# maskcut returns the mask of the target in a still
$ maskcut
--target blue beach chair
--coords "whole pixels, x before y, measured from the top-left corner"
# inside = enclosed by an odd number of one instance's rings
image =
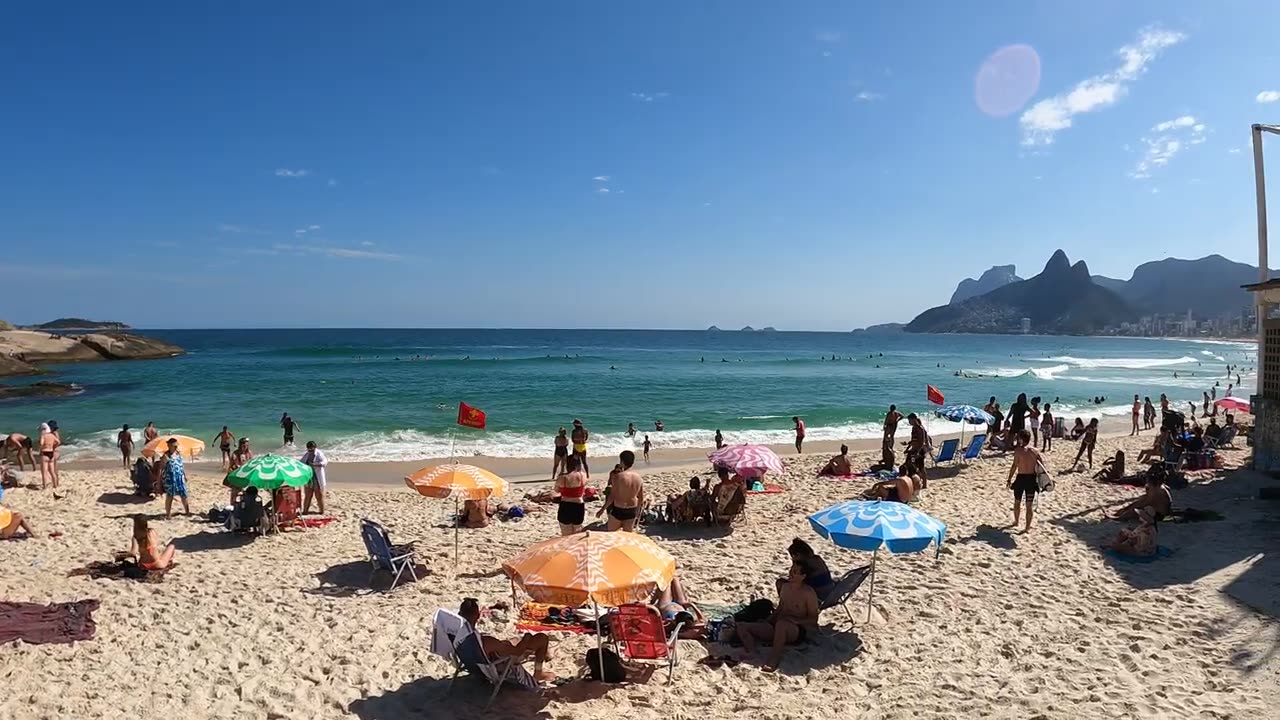
[[[980,452],[985,444],[987,435],[984,433],[972,437],[961,459],[966,461],[975,459],[979,457]]]
[[[509,683],[536,692],[540,690],[537,682],[520,663],[520,658],[512,656],[495,660],[488,657],[474,628],[456,613],[443,609],[437,609],[433,619],[432,653],[450,660],[456,669],[447,689],[452,690],[453,681],[464,671],[483,677],[494,687],[485,707],[486,711],[497,696],[503,685]]]
[[[413,566],[415,552],[411,542],[405,545],[395,546],[391,544],[387,530],[379,524],[364,518],[361,522],[361,533],[372,568],[370,578],[370,584],[377,569],[386,569],[392,576],[391,584],[388,590],[394,589],[407,569],[415,583],[418,579]]]
[[[938,453],[933,459],[935,466],[945,462],[950,462],[954,460],[959,446],[959,439],[953,438],[944,441],[939,449]]]

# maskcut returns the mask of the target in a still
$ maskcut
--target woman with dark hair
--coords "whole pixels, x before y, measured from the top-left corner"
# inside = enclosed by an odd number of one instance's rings
[[[804,583],[814,590],[820,601],[834,588],[835,584],[830,571],[824,560],[816,554],[809,544],[798,538],[794,538],[787,550],[792,562],[803,569],[805,576]],[[780,578],[776,584],[780,585],[785,582],[786,578]]]

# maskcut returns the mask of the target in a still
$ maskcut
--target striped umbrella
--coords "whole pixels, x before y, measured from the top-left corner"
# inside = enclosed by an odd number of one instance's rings
[[[1251,404],[1247,401],[1243,399],[1234,397],[1224,397],[1213,402],[1216,406],[1221,407],[1228,411],[1232,411],[1251,414]]]
[[[937,410],[937,415],[953,422],[961,422],[961,432],[960,443],[963,451],[964,437],[964,424],[985,425],[990,425],[995,422],[994,417],[982,409],[969,405],[960,404],[948,406]]]
[[[406,485],[426,497],[441,498],[453,498],[455,502],[455,517],[459,499],[480,500],[502,495],[508,491],[509,485],[507,481],[493,473],[478,467],[464,464],[451,463],[451,464],[427,467],[414,472],[404,478]],[[459,552],[459,523],[455,518],[455,565],[457,564]]]
[[[939,555],[946,530],[945,524],[907,504],[889,501],[849,501],[832,506],[809,516],[809,523],[817,533],[840,547],[873,552],[870,593],[874,593],[874,578],[876,558],[881,547],[894,554],[922,552],[932,543],[936,543]],[[868,619],[870,619],[871,599],[869,594],[868,605]]]
[[[162,435],[149,442],[143,448],[140,454],[151,459],[167,453],[167,442],[171,439],[177,440],[178,449],[180,454],[192,459],[202,454],[205,449],[205,443],[199,439],[182,435]]]
[[[274,491],[286,486],[296,488],[304,487],[313,480],[314,474],[312,467],[290,457],[268,454],[256,457],[228,473],[223,482],[228,486],[240,489],[255,487],[261,490]]]
[[[770,471],[779,474],[784,473],[784,464],[780,457],[767,446],[753,444],[729,445],[709,454],[708,457],[713,466],[725,467],[736,473],[745,477],[759,477]]]

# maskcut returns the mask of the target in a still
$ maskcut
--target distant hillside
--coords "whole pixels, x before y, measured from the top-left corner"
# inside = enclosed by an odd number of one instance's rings
[[[1009,284],[1023,280],[1016,273],[1016,265],[1006,265],[1004,266],[994,266],[983,273],[978,279],[966,278],[959,283],[950,300],[950,304],[955,304],[964,300],[982,295]]]
[[[851,332],[857,334],[874,334],[878,335],[885,334],[894,334],[903,332],[905,325],[902,323],[884,323],[856,329]]]
[[[1130,306],[1115,293],[1094,283],[1083,260],[1072,265],[1063,251],[1057,250],[1040,274],[1027,280],[1010,283],[987,293],[952,304],[933,308],[920,314],[904,328],[909,332],[944,333],[1020,333],[1022,318],[1030,318],[1032,332],[1059,334],[1086,334],[1100,331],[1105,326],[1132,320],[1135,314]]]
[[[123,330],[132,329],[127,324],[107,321],[94,321],[77,318],[60,318],[52,321],[28,327],[38,330]]]
[[[1126,281],[1107,277],[1099,275],[1093,275],[1091,278],[1095,284],[1117,293],[1123,297],[1123,291],[1126,285]]]
[[[1243,308],[1252,306],[1254,301],[1250,293],[1240,286],[1259,281],[1257,266],[1232,261],[1216,254],[1193,260],[1171,258],[1146,263],[1137,267],[1129,281],[1108,280],[1107,286],[1113,289],[1141,314],[1185,314],[1189,309],[1197,317],[1216,317],[1238,313]]]

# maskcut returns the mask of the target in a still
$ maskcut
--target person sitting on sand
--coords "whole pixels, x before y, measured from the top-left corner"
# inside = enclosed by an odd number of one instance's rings
[[[1169,430],[1165,428],[1161,428],[1151,447],[1141,451],[1137,457],[1138,464],[1163,461],[1164,456],[1172,441],[1172,436]]]
[[[914,470],[914,466],[906,462],[899,470],[897,477],[875,483],[863,493],[863,497],[870,500],[877,500],[893,502],[909,503],[914,501],[916,491],[920,486],[922,481]]]
[[[1084,435],[1086,428],[1081,418],[1077,417],[1074,421],[1073,426],[1068,437],[1069,440],[1074,441],[1079,440]]]
[[[148,521],[144,515],[134,515],[130,548],[127,554],[136,558],[140,566],[148,570],[162,570],[170,565],[176,553],[176,547],[171,543],[157,553],[157,541],[154,531],[149,528]]]
[[[1147,472],[1144,494],[1112,515],[1112,519],[1121,520],[1136,519],[1139,511],[1145,508],[1150,508],[1154,514],[1154,520],[1158,521],[1167,517],[1172,512],[1172,498],[1171,493],[1164,483],[1163,473],[1155,472]]]
[[[1111,482],[1121,480],[1125,475],[1126,463],[1124,450],[1118,450],[1114,456],[1104,461],[1101,465],[1101,469],[1093,476],[1095,480],[1106,482]]]
[[[1132,529],[1123,529],[1119,531],[1115,538],[1106,543],[1104,547],[1122,555],[1139,557],[1149,557],[1156,554],[1158,546],[1158,534],[1155,514],[1150,507],[1143,507],[1137,511],[1136,516],[1139,522],[1138,526]]]
[[[818,473],[818,477],[847,477],[852,475],[852,468],[848,454],[849,450],[847,445],[842,444],[840,448],[840,453],[829,460]]]
[[[679,579],[673,577],[668,587],[660,593],[656,606],[663,618],[668,634],[678,623],[680,626],[679,639],[701,640],[706,627],[706,619],[702,612],[689,599]]]
[[[506,641],[481,633],[476,629],[475,634],[485,655],[492,660],[511,658],[521,659],[530,655],[534,655],[534,678],[541,682],[549,682],[555,678],[554,674],[544,669],[544,665],[550,661],[549,637],[544,633],[524,633],[518,641]],[[475,630],[481,615],[478,601],[474,598],[464,598],[457,613]]]
[[[778,587],[779,599],[773,614],[765,621],[753,623],[738,623],[732,632],[742,643],[746,655],[754,654],[758,643],[762,641],[770,643],[772,649],[762,669],[767,672],[774,672],[778,667],[787,647],[805,642],[810,635],[816,634],[820,602],[812,587],[805,583],[805,569],[798,564],[793,564],[788,573],[787,581]]]
[[[835,582],[826,563],[813,549],[809,544],[798,538],[794,538],[792,542],[787,548],[787,552],[792,564],[801,567],[805,574],[805,584],[812,588],[820,600],[824,599],[835,587]],[[786,577],[776,579],[776,586],[780,588],[787,581]]]
[[[886,437],[882,444],[882,456],[879,462],[870,466],[869,471],[874,473],[883,470],[892,470],[897,467],[896,458],[892,444]]]
[[[256,531],[266,523],[266,509],[260,499],[258,488],[250,486],[241,493],[234,504],[226,525],[229,530],[244,531]]]
[[[36,462],[33,455],[33,441],[26,435],[15,432],[8,435],[4,441],[3,456],[14,455],[20,472],[25,470],[25,463],[30,463],[32,472],[36,470]]]
[[[36,534],[22,514],[0,505],[0,539],[6,540],[15,538],[19,530],[25,533],[26,537],[33,538]]]
[[[469,499],[464,501],[462,511],[458,520],[460,527],[476,529],[487,527],[494,512],[490,507],[487,497],[479,499]]]

